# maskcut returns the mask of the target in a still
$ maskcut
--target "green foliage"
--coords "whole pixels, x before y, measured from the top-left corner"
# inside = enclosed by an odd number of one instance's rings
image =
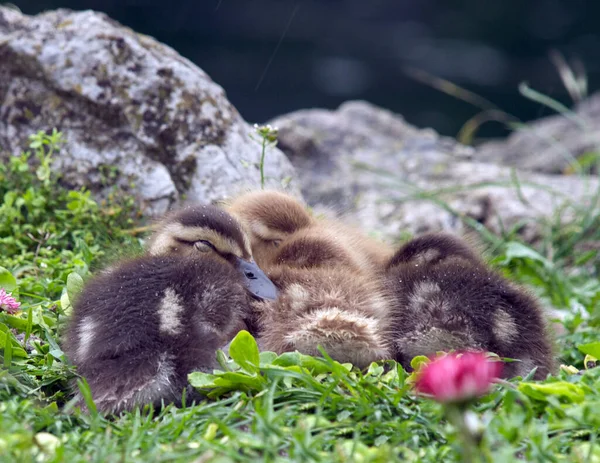
[[[578,346],[578,349],[582,352],[596,358],[596,359],[600,359],[600,342],[592,342],[594,343],[590,343]]]
[[[17,314],[0,313],[0,461],[97,462],[195,461],[218,462],[256,461],[375,462],[406,461],[460,461],[461,447],[458,433],[446,420],[443,408],[435,402],[415,395],[411,387],[414,378],[393,361],[372,364],[365,372],[332,360],[323,352],[322,359],[295,353],[260,352],[254,338],[242,330],[230,344],[229,357],[219,351],[220,370],[209,373],[191,373],[189,382],[208,397],[202,403],[179,409],[169,405],[160,410],[145,409],[106,418],[96,411],[87,383],[76,375],[60,348],[61,331],[86,278],[112,246],[136,253],[140,243],[127,232],[132,227],[131,200],[113,195],[99,205],[86,190],[69,190],[49,168],[59,147],[60,133],[32,136],[31,151],[0,165],[0,285],[22,303]],[[526,284],[539,294],[545,305],[562,310],[565,318],[556,350],[568,368],[542,382],[515,379],[501,384],[474,406],[483,424],[482,461],[585,462],[599,461],[600,368],[593,368],[598,352],[598,330],[600,323],[600,289],[597,256],[581,245],[598,239],[598,216],[580,210],[565,227],[569,233],[550,222],[540,245],[534,248],[521,242],[513,230],[498,238],[489,237],[494,247],[491,263],[517,281]],[[90,413],[82,413],[70,400],[73,391],[79,389]],[[417,357],[411,364],[418,369],[426,359]]]
[[[254,372],[258,371],[259,363],[259,350],[255,341],[247,331],[241,330],[232,341],[229,351],[231,358],[246,371]]]
[[[5,268],[0,266],[0,287],[7,291],[11,291],[15,290],[17,286],[15,277]]]
[[[213,399],[224,400],[229,397],[253,409],[254,413],[241,432],[228,422],[219,422],[211,432],[211,440],[223,443],[222,452],[229,443],[236,449],[236,461],[247,461],[261,457],[268,461],[275,461],[279,450],[284,449],[290,460],[331,461],[458,461],[460,445],[457,432],[446,424],[442,407],[430,401],[415,397],[410,388],[409,377],[396,362],[374,363],[364,373],[326,357],[315,358],[297,353],[288,353],[278,356],[269,352],[260,352],[258,364],[254,361],[248,367],[245,350],[255,351],[256,345],[246,332],[232,341],[230,350],[232,357],[223,370],[212,373],[191,373],[190,383]],[[585,461],[585,451],[598,452],[598,446],[587,444],[597,432],[599,421],[593,410],[600,402],[600,368],[581,373],[550,378],[544,382],[505,382],[477,404],[476,409],[485,425],[482,436],[482,461],[514,461],[518,454],[526,461]],[[299,426],[310,426],[300,449],[294,437]],[[423,359],[415,359],[415,366],[421,365]],[[254,439],[247,439],[247,433],[251,433]],[[345,453],[352,448],[354,453]]]
[[[60,132],[53,131],[50,135],[40,132],[31,137],[30,150],[18,156],[11,156],[6,163],[0,164],[0,253],[3,257],[2,266],[10,271],[18,279],[21,292],[38,295],[43,294],[45,298],[54,299],[59,295],[69,273],[76,271],[83,275],[87,274],[91,261],[103,257],[104,249],[118,242],[129,241],[131,245],[136,245],[122,230],[132,225],[132,198],[113,199],[110,203],[99,204],[91,198],[91,192],[83,189],[73,190],[66,189],[60,185],[60,176],[49,169],[62,140]],[[4,281],[0,270],[0,285]]]

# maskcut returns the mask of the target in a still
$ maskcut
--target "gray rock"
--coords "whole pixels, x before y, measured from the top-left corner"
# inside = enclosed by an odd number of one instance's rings
[[[578,105],[572,113],[547,117],[531,123],[519,130],[514,132],[504,140],[486,142],[478,147],[476,158],[481,161],[503,164],[524,169],[556,174],[574,170],[573,165],[583,154],[600,152],[600,93],[597,93]]]
[[[63,133],[67,142],[65,147],[52,166],[63,173],[63,181],[72,186],[87,186],[100,197],[116,186],[133,193],[146,213],[160,214],[176,201],[210,201],[222,198],[244,188],[259,186],[260,145],[248,137],[252,130],[227,99],[224,91],[201,70],[170,48],[120,25],[103,14],[90,11],[76,12],[65,10],[50,11],[33,17],[5,7],[0,7],[0,147],[4,153],[17,154],[27,147],[29,134],[58,127]],[[278,186],[292,178],[289,188],[296,192],[293,167],[278,149],[269,149],[266,165],[267,185]],[[116,174],[116,180],[107,180],[108,173]]]
[[[353,223],[389,239],[394,239],[406,232],[413,234],[429,231],[461,232],[465,227],[460,217],[467,216],[499,233],[504,229],[518,227],[525,239],[534,240],[540,229],[540,219],[551,217],[556,208],[572,202],[579,207],[585,207],[589,197],[599,185],[597,177],[553,176],[520,171],[513,175],[509,167],[473,161],[475,151],[428,129],[420,130],[408,124],[400,117],[364,102],[353,101],[343,104],[336,112],[318,109],[298,111],[278,118],[271,122],[280,129],[279,147],[288,155],[300,177],[303,193],[308,202],[317,209],[333,209]],[[567,218],[571,212],[567,209],[562,217]]]

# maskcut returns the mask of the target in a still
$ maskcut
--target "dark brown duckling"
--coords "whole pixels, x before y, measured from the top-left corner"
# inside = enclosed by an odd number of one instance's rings
[[[393,297],[391,330],[396,360],[408,369],[412,358],[418,355],[431,355],[439,351],[475,349],[493,352],[500,356],[520,360],[505,364],[504,377],[525,376],[536,367],[535,379],[541,379],[555,370],[552,346],[543,312],[534,296],[489,268],[468,244],[459,238],[446,234],[430,234],[408,241],[391,259],[384,278],[389,295]]]
[[[215,367],[215,352],[232,338],[250,315],[252,298],[275,298],[276,288],[252,260],[248,242],[238,222],[225,212],[213,206],[193,206],[167,216],[150,242],[149,255],[126,261],[113,267],[90,280],[75,303],[64,346],[65,355],[77,366],[78,373],[87,379],[96,405],[101,412],[117,412],[145,404],[178,403],[187,384],[187,374],[193,371],[205,371]]]

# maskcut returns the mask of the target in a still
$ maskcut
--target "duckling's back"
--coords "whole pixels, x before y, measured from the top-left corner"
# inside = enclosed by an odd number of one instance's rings
[[[512,283],[490,268],[463,241],[449,235],[434,235],[417,238],[400,249],[391,262],[385,278],[388,293],[394,297],[392,333],[397,360],[407,368],[413,356],[434,354],[439,351],[474,349],[490,351],[502,357],[514,358],[520,361],[506,364],[503,374],[508,377],[526,375],[537,366],[535,378],[542,378],[554,370],[553,351],[543,312],[536,299],[525,290]]]
[[[67,357],[78,367],[78,372],[88,380],[93,397],[100,410],[113,412],[130,408],[138,404],[178,401],[187,383],[187,372],[214,367],[216,349],[226,344],[240,327],[249,310],[249,300],[238,273],[231,267],[214,260],[162,256],[158,257],[143,257],[126,262],[101,274],[89,282],[75,304],[64,347]]]

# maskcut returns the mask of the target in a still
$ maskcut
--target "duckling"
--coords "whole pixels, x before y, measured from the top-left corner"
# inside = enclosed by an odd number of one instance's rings
[[[246,226],[250,233],[251,245],[255,258],[261,267],[284,264],[296,267],[335,266],[340,265],[361,272],[371,272],[380,267],[392,256],[392,250],[386,244],[378,242],[340,221],[328,219],[316,219],[309,214],[306,206],[288,194],[275,191],[254,191],[242,195],[228,202],[226,206],[229,212],[240,219]],[[283,244],[287,244],[287,254],[282,253],[279,249]]]
[[[419,355],[430,355],[440,351],[475,349],[493,352],[500,356],[520,360],[505,364],[504,377],[525,376],[536,367],[535,379],[541,379],[555,370],[552,347],[542,310],[534,296],[489,268],[477,254],[462,240],[449,234],[432,234],[422,236],[410,241],[398,250],[388,264],[384,279],[388,294],[393,297],[391,333],[396,360],[408,369],[412,357]]]
[[[228,210],[246,224],[250,231],[252,250],[257,260],[280,290],[278,300],[254,303],[258,319],[259,344],[261,348],[279,353],[296,350],[304,354],[319,355],[318,346],[322,346],[331,357],[340,362],[350,362],[362,368],[374,361],[389,357],[391,353],[385,333],[387,308],[387,301],[382,292],[382,288],[375,278],[375,268],[391,256],[391,251],[355,230],[337,221],[312,218],[305,206],[289,195],[273,191],[249,192],[228,203]]]
[[[91,279],[74,305],[73,315],[67,330],[64,351],[82,376],[86,378],[97,407],[102,412],[115,413],[145,404],[179,403],[187,383],[187,374],[195,370],[206,371],[215,367],[215,352],[232,338],[251,312],[251,299],[276,298],[276,288],[253,261],[248,241],[237,221],[227,213],[213,206],[192,206],[167,216],[149,242],[147,255],[129,260],[115,266]]]
[[[320,356],[318,346],[322,346],[333,359],[342,362],[349,362],[360,368],[364,368],[374,361],[391,358],[392,350],[386,330],[390,325],[388,303],[382,289],[375,279],[368,278],[343,268],[319,267],[310,269],[296,268],[280,265],[270,269],[267,274],[280,290],[279,297],[275,300],[256,301],[253,305],[258,317],[259,337],[258,342],[261,349],[275,352],[279,354],[296,350],[307,355]]]

